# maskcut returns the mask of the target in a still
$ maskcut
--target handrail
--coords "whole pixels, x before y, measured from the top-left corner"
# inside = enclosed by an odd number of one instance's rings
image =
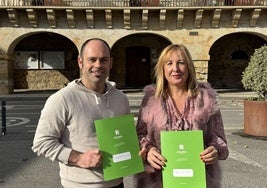
[[[267,6],[267,0],[0,0],[0,6],[10,6],[8,7],[17,6],[60,6],[83,7],[87,7],[85,6],[92,7],[177,7],[212,6]]]

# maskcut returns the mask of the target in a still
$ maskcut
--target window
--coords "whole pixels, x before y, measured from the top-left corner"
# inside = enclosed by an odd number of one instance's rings
[[[236,50],[238,51],[233,52],[231,56],[231,59],[248,59],[248,56],[245,51],[240,50]]]
[[[65,61],[64,52],[62,51],[16,51],[15,54],[14,68],[17,69],[64,69],[65,67]]]
[[[40,54],[40,68],[43,69],[63,69],[65,68],[64,64],[64,52],[46,51],[41,51]]]
[[[38,52],[34,51],[16,51],[15,54],[15,58],[14,65],[15,69],[37,69],[39,68],[38,63]]]

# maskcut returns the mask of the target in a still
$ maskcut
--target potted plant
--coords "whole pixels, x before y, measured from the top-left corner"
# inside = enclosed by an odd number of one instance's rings
[[[254,54],[251,56],[250,61],[247,66],[242,75],[242,79],[241,81],[245,89],[253,90],[258,96],[253,98],[244,100],[244,133],[255,136],[267,136],[267,46],[265,45],[255,50]]]

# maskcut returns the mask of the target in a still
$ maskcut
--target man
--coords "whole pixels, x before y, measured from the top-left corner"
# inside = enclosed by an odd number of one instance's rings
[[[92,187],[92,188],[123,187],[123,183],[122,178],[109,181],[104,181],[103,177],[103,173],[101,165],[101,153],[98,147],[97,139],[94,124],[94,120],[116,116],[130,113],[129,103],[126,95],[114,87],[110,82],[106,81],[112,66],[112,60],[110,56],[110,47],[103,39],[94,38],[86,41],[82,46],[78,60],[78,64],[81,71],[81,78],[73,81],[64,88],[49,97],[42,111],[35,135],[32,150],[39,155],[43,155],[51,160],[59,162],[61,182],[62,186],[67,188]]]

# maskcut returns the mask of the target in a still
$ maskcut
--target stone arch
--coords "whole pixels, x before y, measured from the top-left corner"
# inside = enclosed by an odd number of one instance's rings
[[[52,89],[59,89],[65,86],[69,82],[74,79],[79,77],[79,69],[77,63],[78,50],[75,44],[69,39],[63,35],[51,32],[42,32],[34,32],[23,35],[16,39],[10,46],[8,52],[10,54],[14,54],[13,75],[14,85],[14,89],[29,89],[33,90]],[[33,54],[37,58],[35,62],[39,64],[34,67],[29,66],[26,68],[21,68],[18,64],[23,63],[23,57],[26,54]],[[53,66],[47,67],[43,66],[44,62],[40,60],[45,56],[47,62],[52,63],[54,60]],[[61,58],[62,60],[62,66],[57,65],[58,63],[56,57]],[[53,54],[55,55],[48,55]]]
[[[242,86],[241,79],[242,73],[247,66],[249,61],[250,56],[254,53],[254,50],[258,48],[267,43],[264,38],[251,33],[242,32],[236,33],[228,34],[220,38],[216,41],[214,43],[211,47],[209,52],[210,60],[208,66],[208,82],[215,88],[239,89],[243,89],[243,84]]]
[[[172,43],[168,39],[159,35],[150,33],[140,33],[136,34],[132,34],[119,39],[114,44],[111,49],[113,60],[113,67],[109,78],[117,83],[118,87],[125,88],[141,88],[148,84],[153,83],[153,69],[160,53],[163,49],[163,48]]]

